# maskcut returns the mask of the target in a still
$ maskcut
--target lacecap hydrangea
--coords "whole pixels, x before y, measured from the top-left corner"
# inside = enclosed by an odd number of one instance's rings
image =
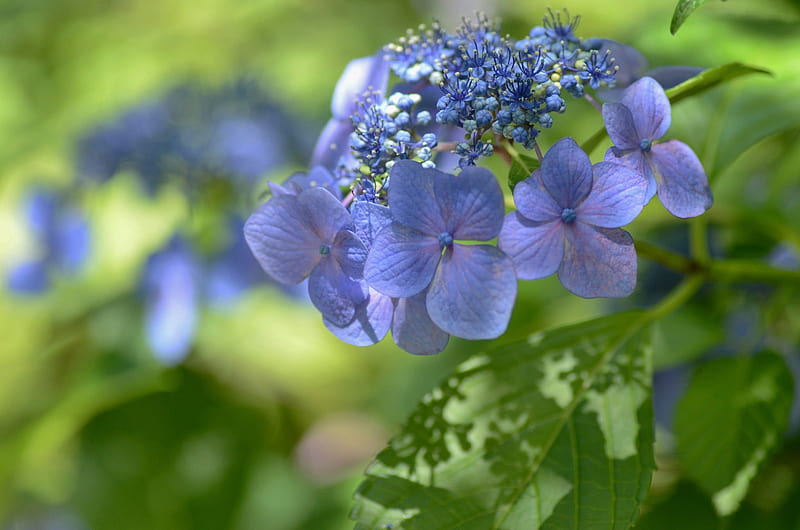
[[[702,166],[672,141],[658,144],[668,125],[669,103],[646,77],[626,89],[620,103],[610,104],[602,113],[613,143],[604,161],[594,163],[572,138],[559,139],[543,156],[536,139],[554,124],[554,116],[566,111],[568,97],[590,99],[588,91],[613,87],[618,66],[603,39],[581,39],[575,34],[579,18],[549,11],[542,24],[517,41],[500,33],[497,23],[480,14],[450,34],[437,23],[411,31],[373,56],[351,61],[333,93],[332,118],[318,140],[309,173],[293,175],[282,184],[269,183],[273,195],[245,223],[245,239],[264,270],[277,280],[291,285],[307,281],[310,297],[330,331],[345,342],[362,346],[379,342],[390,330],[397,345],[414,354],[433,354],[445,349],[450,336],[472,339],[496,339],[506,331],[516,297],[518,280],[534,280],[556,273],[568,291],[582,297],[625,297],[635,289],[637,259],[631,235],[621,228],[635,218],[660,186],[659,196],[670,211],[682,217],[703,213],[711,202]],[[517,184],[512,197],[518,210],[507,214],[504,193],[492,172],[475,164],[496,153],[508,161],[519,160],[517,148],[534,150],[542,167]],[[676,186],[691,190],[676,201],[664,200]],[[654,109],[658,117],[643,116]]]

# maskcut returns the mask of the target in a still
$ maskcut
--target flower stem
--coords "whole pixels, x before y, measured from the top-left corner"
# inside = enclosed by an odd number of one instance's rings
[[[677,253],[664,249],[643,241],[636,241],[635,245],[637,254],[650,260],[660,264],[670,269],[686,274],[693,274],[701,269],[700,264],[689,258]]]
[[[662,318],[677,309],[689,300],[694,295],[704,282],[704,276],[697,274],[685,278],[681,283],[659,302],[648,310],[646,314],[646,319],[651,322]]]

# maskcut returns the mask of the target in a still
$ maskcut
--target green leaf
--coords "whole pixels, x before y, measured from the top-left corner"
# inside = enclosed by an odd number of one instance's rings
[[[672,35],[675,35],[680,26],[686,21],[692,12],[701,6],[709,2],[711,0],[679,0],[674,11],[670,26],[670,31]]]
[[[637,516],[654,470],[651,389],[651,350],[641,313],[624,313],[532,335],[527,340],[507,345],[470,358],[420,402],[401,431],[367,469],[367,477],[356,493],[356,504],[352,513],[357,529],[420,529],[443,528],[473,529],[566,528],[629,528]]]
[[[765,74],[772,75],[772,71],[756,66],[747,65],[738,62],[734,62],[705,70],[693,77],[676,86],[665,91],[672,105],[686,98],[700,94],[724,82],[730,81],[739,77],[754,74]]]
[[[762,464],[779,442],[786,428],[794,394],[792,376],[783,358],[776,354],[764,353],[751,357],[718,359],[701,365],[694,375],[686,392],[676,408],[675,433],[678,452],[682,459],[687,475],[710,495],[716,511],[723,516],[734,513],[747,492],[749,484]]]
[[[517,183],[530,177],[533,172],[541,166],[537,158],[525,155],[518,155],[514,160],[508,174],[508,184],[511,190],[513,191]]]

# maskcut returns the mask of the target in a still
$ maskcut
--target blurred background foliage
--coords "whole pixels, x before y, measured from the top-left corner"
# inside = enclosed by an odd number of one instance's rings
[[[281,181],[305,165],[318,132],[327,119],[333,87],[344,66],[436,16],[451,28],[477,7],[502,18],[504,31],[519,37],[540,22],[547,5],[529,2],[221,0],[1,0],[0,9],[0,273],[5,280],[0,291],[0,527],[12,529],[347,528],[352,492],[367,461],[381,448],[419,398],[460,361],[486,345],[456,340],[440,355],[428,358],[408,356],[388,340],[370,348],[354,348],[332,338],[299,291],[281,289],[253,270],[246,252],[236,254],[240,223],[259,202],[269,180]],[[674,64],[710,67],[736,60],[769,68],[775,75],[743,79],[674,107],[671,134],[694,146],[713,179],[716,204],[708,215],[714,255],[762,258],[797,267],[800,219],[800,134],[796,94],[800,92],[800,7],[791,1],[709,3],[692,16],[674,38],[668,33],[673,1],[605,3],[583,0],[560,5],[583,17],[578,35],[610,38],[638,47],[653,67]],[[706,356],[752,353],[767,348],[784,354],[796,368],[800,330],[800,288],[709,284],[701,296],[663,322],[657,333],[656,368],[675,370],[656,382],[660,463],[644,528],[662,528],[667,515],[689,529],[718,524],[704,494],[683,480],[670,442],[671,409],[688,376],[687,362]],[[523,283],[505,342],[549,326],[657,301],[680,278],[642,261],[637,292],[631,299],[613,303],[572,297],[553,279]],[[791,438],[765,471],[778,480],[762,480],[733,525],[743,528],[787,528],[800,524],[794,501],[800,493],[797,441]],[[630,227],[635,239],[686,251],[688,226],[651,207]],[[544,147],[567,134],[582,142],[601,126],[600,116],[578,101],[543,138]],[[796,436],[800,415],[795,405],[792,436]],[[504,183],[504,168],[492,165]]]

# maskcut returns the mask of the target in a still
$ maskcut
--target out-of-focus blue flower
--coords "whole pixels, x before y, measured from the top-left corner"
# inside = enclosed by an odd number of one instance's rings
[[[504,209],[502,193],[494,176],[485,168],[469,167],[456,177],[411,161],[399,161],[392,166],[389,205],[394,221],[378,234],[369,253],[364,272],[370,286],[385,295],[397,298],[409,298],[426,291],[425,304],[430,318],[436,326],[450,334],[469,339],[495,338],[505,331],[516,294],[516,282],[511,260],[497,248],[486,244],[463,245],[458,240],[487,241],[495,238],[501,229]]]
[[[37,259],[19,264],[10,271],[6,280],[9,289],[19,293],[37,294],[49,289],[52,274],[73,274],[77,272],[88,257],[90,244],[90,229],[84,214],[64,197],[51,189],[39,188],[31,191],[25,199],[25,217],[33,235],[38,254]]]
[[[700,161],[690,147],[677,139],[655,144],[667,131],[671,122],[670,103],[662,87],[653,78],[642,78],[626,89],[620,103],[607,103],[603,105],[603,115],[605,126],[614,145],[606,153],[605,160],[626,164],[640,173],[649,181],[645,201],[649,201],[656,193],[666,209],[675,216],[683,218],[699,216],[712,206],[713,200],[707,177]]]
[[[583,297],[625,297],[635,288],[637,264],[635,251],[631,236],[619,227],[631,222],[642,210],[646,181],[640,174],[622,165],[605,162],[592,165],[589,159],[572,138],[564,138],[552,146],[542,160],[541,169],[515,187],[514,198],[518,210],[507,215],[499,239],[499,247],[513,259],[518,278],[528,280],[539,279],[557,272],[561,282],[570,292]]]
[[[368,297],[367,286],[363,279],[363,266],[367,251],[360,239],[352,232],[353,224],[349,211],[329,192],[317,186],[303,191],[297,195],[283,194],[274,196],[249,217],[245,225],[244,233],[248,244],[263,269],[278,282],[292,285],[309,278],[309,296],[324,318],[339,326],[345,326],[353,320],[357,309]]]
[[[271,169],[300,158],[308,145],[306,128],[298,119],[292,117],[265,95],[256,82],[241,79],[216,91],[195,85],[181,85],[156,100],[133,107],[115,120],[90,132],[79,141],[77,152],[77,169],[81,178],[105,181],[124,169],[139,175],[146,192],[153,194],[165,181],[176,180],[192,188],[211,178],[227,179],[246,187]]]
[[[198,261],[186,241],[176,235],[164,249],[150,256],[145,268],[143,280],[145,299],[145,329],[148,342],[153,352],[160,361],[169,365],[175,365],[183,360],[191,348],[197,326],[200,272]]]

